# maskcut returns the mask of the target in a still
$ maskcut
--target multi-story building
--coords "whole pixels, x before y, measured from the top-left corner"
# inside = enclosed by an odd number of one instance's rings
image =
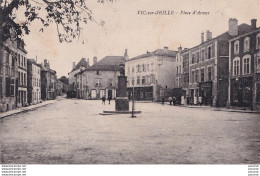
[[[229,74],[230,78],[229,87],[229,102],[230,106],[234,106],[247,107],[254,110],[260,110],[260,28],[256,26],[256,19],[251,19],[251,26],[250,30],[243,34],[238,35],[234,38],[229,41],[229,54],[230,58],[229,65],[230,65],[229,70],[230,70]]]
[[[78,98],[89,99],[99,99],[105,96],[106,98],[110,97],[115,100],[116,96],[117,86],[119,73],[120,69],[120,64],[124,64],[125,58],[124,56],[106,56],[101,60],[94,64],[90,67],[83,70],[77,74],[75,75],[76,79],[76,83],[77,95]]]
[[[57,71],[50,69],[50,65],[48,61],[45,59],[43,64],[41,66],[41,99],[43,100],[47,100],[56,99],[56,93],[57,79],[56,72]]]
[[[229,56],[229,52],[228,41],[235,36],[243,34],[251,30],[251,26],[246,24],[242,24],[238,26],[236,19],[229,19],[229,27],[228,31],[212,39],[212,33],[209,31],[206,32],[206,39],[204,42],[204,33],[201,34],[201,44],[194,47],[190,49],[189,68],[189,92],[190,102],[194,102],[194,98],[202,97],[203,104],[207,105],[211,104],[218,107],[225,107],[227,103],[228,97],[228,77],[229,69],[228,71]]]
[[[12,42],[11,39],[9,39],[3,43],[0,42],[0,112],[3,112],[11,110],[16,108],[17,106],[17,99],[18,81],[18,77],[17,56],[17,42],[15,41]]]
[[[125,71],[127,78],[127,87],[129,99],[132,93],[134,89],[134,93],[136,100],[149,100],[160,101],[165,95],[165,90],[174,88],[175,78],[177,65],[176,64],[176,57],[177,51],[169,50],[168,47],[164,47],[164,49],[158,49],[152,52],[148,52],[133,58],[126,60],[125,65]]]
[[[79,73],[80,71],[84,70],[84,69],[89,67],[89,59],[86,60],[86,58],[82,58],[77,64],[76,66],[75,62],[73,62],[73,66],[71,72],[68,73],[69,77],[69,83],[70,85],[76,82],[76,79],[75,74]],[[97,61],[97,57],[94,57],[93,60],[94,64],[93,62],[94,65]]]
[[[78,62],[77,66],[74,61],[73,64],[73,66],[71,72],[68,73],[69,77],[69,86],[68,91],[67,93],[68,97],[75,97],[77,96],[76,94],[76,90],[77,92],[75,85],[76,87],[76,77],[75,75],[83,70],[84,70],[89,67],[89,59],[83,58]],[[97,57],[94,57],[93,59],[93,63],[94,65],[97,61]]]
[[[24,47],[25,45],[23,40],[19,40],[17,41],[17,45],[18,51],[17,49],[18,57],[18,73],[19,77],[18,90],[18,107],[25,106],[27,103],[27,60],[26,56],[27,52]]]
[[[38,65],[34,59],[28,59],[27,62],[27,84],[28,100],[28,104],[36,104],[40,102],[41,100],[41,67],[39,64]]]

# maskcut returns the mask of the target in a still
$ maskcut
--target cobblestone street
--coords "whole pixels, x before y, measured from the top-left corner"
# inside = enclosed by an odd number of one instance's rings
[[[108,164],[112,163],[127,164],[231,164],[241,164],[260,163],[260,119],[259,114],[218,111],[214,111],[209,108],[190,108],[175,106],[163,105],[156,103],[137,102],[136,106],[136,110],[141,110],[143,114],[137,114],[137,118],[130,118],[130,114],[107,115],[103,116],[98,114],[106,110],[114,110],[114,101],[109,105],[102,105],[101,101],[93,100],[94,101],[71,99],[60,99],[53,103],[28,112],[18,114],[1,119],[0,126],[0,164],[6,164],[10,163],[39,164]]]

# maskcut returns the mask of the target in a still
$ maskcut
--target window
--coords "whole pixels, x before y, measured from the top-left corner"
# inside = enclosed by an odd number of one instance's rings
[[[128,67],[127,72],[129,75],[130,73],[130,67]]]
[[[212,47],[210,45],[208,48],[208,58],[209,60],[212,56]]]
[[[145,78],[145,76],[142,76],[142,84],[145,84],[146,83]]]
[[[195,81],[195,72],[196,71],[192,70],[191,75],[191,82],[194,83]]]
[[[199,63],[199,52],[197,52],[196,55],[197,63]]]
[[[181,75],[181,64],[179,67],[179,72]]]
[[[180,79],[176,78],[176,84],[178,88],[179,86],[179,80]]]
[[[15,79],[11,79],[11,96],[15,96]]]
[[[150,70],[149,65],[149,64],[147,64],[147,71],[150,71],[149,68]]]
[[[178,69],[179,67],[177,65],[176,69],[177,67],[177,74],[179,74]]]
[[[212,79],[212,67],[208,67],[208,81],[211,81]]]
[[[193,53],[192,56],[192,61],[191,62],[192,64],[195,63],[195,56],[196,58],[195,53]]]
[[[10,89],[11,83],[10,80],[11,82],[10,78],[11,77],[6,77],[6,97],[10,97],[11,94]]]
[[[94,85],[98,86],[101,86],[101,79],[96,79],[96,84]]]
[[[198,68],[195,72],[195,81],[198,82],[199,82],[199,72]]]
[[[20,54],[18,54],[18,64],[20,67],[20,62],[21,62],[20,58]]]
[[[109,86],[112,87],[113,85],[113,80],[111,79],[109,79]]]
[[[201,77],[200,75],[201,79],[201,80],[199,81],[204,82],[204,68],[202,68],[200,72]]]
[[[205,57],[205,49],[202,49],[201,52],[201,61],[204,61]]]
[[[142,71],[145,72],[146,71],[145,64],[143,64],[142,67]]]
[[[244,52],[249,50],[250,44],[250,38],[248,37],[247,36],[244,40]]]
[[[257,73],[260,73],[260,53],[257,53],[257,61],[256,59],[257,64],[256,69],[257,69]]]
[[[250,69],[251,65],[251,57],[249,55],[245,55],[247,56],[244,56],[243,60],[242,73],[245,74],[250,74],[251,72],[251,67]]]
[[[140,76],[137,76],[137,85],[140,85]]]
[[[233,76],[236,76],[240,74],[240,58],[235,58],[233,61]]]
[[[133,76],[132,78],[132,86],[134,86],[135,82],[135,78]]]
[[[132,67],[132,73],[134,73],[134,67]]]
[[[260,34],[259,32],[256,36],[256,47],[259,48],[260,48]]]
[[[234,44],[234,54],[238,54],[239,52],[239,41],[235,41]]]

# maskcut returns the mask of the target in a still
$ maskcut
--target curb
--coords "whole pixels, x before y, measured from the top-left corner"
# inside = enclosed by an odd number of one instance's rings
[[[57,101],[55,100],[53,101],[45,103],[47,104],[43,104],[40,106],[32,107],[28,106],[31,108],[25,109],[20,109],[18,108],[13,110],[19,110],[19,111],[8,114],[4,115],[6,114],[0,115],[0,119],[2,119],[9,116],[15,115],[20,113],[24,113],[38,108],[43,107],[45,106],[53,103]],[[10,112],[12,111],[8,111],[6,112]]]

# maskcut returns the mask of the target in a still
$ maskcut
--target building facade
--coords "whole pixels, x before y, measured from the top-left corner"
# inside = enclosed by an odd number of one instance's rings
[[[26,56],[27,52],[24,47],[25,45],[23,41],[24,40],[18,40],[17,44],[18,52],[18,73],[19,77],[18,92],[18,107],[25,106],[27,105],[27,60]]]
[[[229,63],[229,48],[228,41],[232,38],[240,34],[245,33],[251,29],[251,26],[246,24],[242,24],[238,26],[236,19],[229,19],[229,30],[226,32],[212,39],[212,34],[210,31],[206,31],[206,39],[204,42],[204,33],[201,34],[201,44],[194,47],[190,49],[189,66],[189,100],[190,104],[197,104],[198,97],[202,97],[202,103],[205,105],[212,105],[218,107],[226,107],[228,100],[228,79],[229,71],[228,67]]]
[[[145,54],[140,55],[136,57],[126,60],[125,65],[125,73],[127,77],[127,85],[128,95],[130,99],[134,89],[135,100],[145,100],[160,101],[162,97],[165,97],[165,93],[167,89],[174,89],[176,70],[177,66],[175,60],[176,62],[176,57],[177,51],[169,50],[168,47],[164,47],[164,49],[158,49],[152,52],[148,52]]]
[[[18,75],[17,54],[17,42],[12,42],[9,38],[6,42],[2,43],[0,43],[0,112],[4,112],[17,108],[18,88]]]
[[[56,92],[57,80],[56,71],[50,69],[50,65],[48,61],[45,59],[43,64],[41,66],[41,99],[44,100],[51,100],[56,99]]]
[[[118,87],[117,82],[118,84],[118,79],[120,67],[120,65],[124,64],[125,58],[126,57],[120,56],[106,56],[101,60],[90,67],[82,71],[75,75],[76,79],[76,83],[77,95],[78,98],[89,99],[99,99],[103,97],[107,98],[110,97],[113,99],[117,98],[116,97],[116,92]]]
[[[28,100],[28,104],[36,104],[41,102],[41,67],[39,64],[38,65],[34,59],[28,59],[27,62],[27,84]]]
[[[256,28],[256,19],[251,19],[251,30],[247,33],[238,36],[234,38],[229,41],[230,47],[230,75],[229,85],[230,83],[229,92],[229,102],[231,107],[235,106],[248,108],[254,110],[260,110],[260,28]]]

